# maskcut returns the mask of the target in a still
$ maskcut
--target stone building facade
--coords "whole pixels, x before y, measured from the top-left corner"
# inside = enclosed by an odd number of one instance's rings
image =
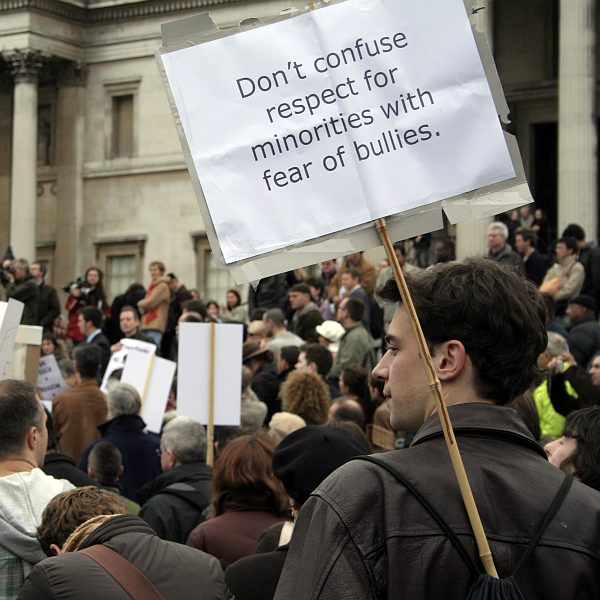
[[[161,43],[160,24],[207,10],[221,28],[232,26],[246,18],[276,15],[293,3],[287,0],[0,0],[0,215],[0,254],[10,242],[16,255],[48,262],[51,283],[65,284],[94,263],[105,270],[110,297],[120,292],[132,280],[145,281],[147,264],[158,257],[190,287],[198,287],[205,297],[222,297],[231,283],[228,273],[214,266],[154,54]],[[556,217],[558,229],[573,221],[583,224],[592,239],[598,227],[597,155],[598,17],[593,0],[479,0],[480,9],[474,16],[490,39],[511,112],[511,129],[517,136],[536,203]],[[485,250],[485,222],[457,227],[458,256]]]

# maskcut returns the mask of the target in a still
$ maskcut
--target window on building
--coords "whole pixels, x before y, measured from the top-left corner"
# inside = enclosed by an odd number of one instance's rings
[[[205,300],[215,300],[220,303],[224,302],[226,298],[226,293],[228,289],[237,288],[233,279],[226,268],[217,266],[207,238],[204,234],[193,235],[196,258],[198,289],[201,296]]]
[[[125,292],[130,285],[135,282],[137,273],[137,257],[134,255],[123,255],[119,256],[107,256],[107,267],[106,276],[108,287],[107,293],[109,298],[113,299],[117,296]]]
[[[133,133],[133,112],[134,98],[133,94],[112,96],[112,150],[111,154],[113,158],[122,157],[129,157],[133,156],[134,144]]]
[[[97,265],[105,272],[105,289],[109,302],[113,301],[116,296],[123,294],[132,283],[143,283],[142,270],[146,236],[132,236],[124,238],[99,240],[94,241]]]

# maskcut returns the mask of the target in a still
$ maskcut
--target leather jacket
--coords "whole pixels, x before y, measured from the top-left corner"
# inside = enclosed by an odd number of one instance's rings
[[[313,598],[353,600],[379,598],[440,600],[466,598],[471,580],[470,573],[449,540],[410,492],[379,466],[361,461],[351,461],[336,471],[318,487],[302,509],[294,531],[286,564],[275,596],[276,600]],[[500,578],[510,576],[561,485],[564,474],[547,462],[543,450],[533,439],[515,411],[507,407],[486,404],[466,404],[448,407],[456,437]],[[516,579],[526,599],[600,598],[600,494],[575,480],[566,499]],[[478,565],[477,551],[436,414],[419,429],[410,448],[379,455],[397,465],[441,513]]]

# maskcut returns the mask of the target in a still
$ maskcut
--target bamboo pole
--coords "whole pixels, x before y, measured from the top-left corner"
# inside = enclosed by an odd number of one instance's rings
[[[486,537],[458,447],[446,405],[443,399],[441,385],[433,364],[429,350],[401,268],[394,250],[387,228],[385,218],[376,219],[376,228],[385,250],[401,295],[402,301],[418,343],[427,373],[430,389],[435,401],[436,407],[452,463],[467,513],[477,544],[480,558],[487,574],[493,577],[498,578],[490,548]]]
[[[209,358],[208,397],[209,401],[208,408],[207,439],[207,454],[206,463],[212,467],[214,463],[214,405],[215,399],[214,395],[215,389],[215,323],[211,321],[209,325]]]
[[[141,395],[141,403],[143,408],[146,401],[153,369],[156,357],[155,353],[152,353],[149,358],[145,378],[143,388],[143,392]]]

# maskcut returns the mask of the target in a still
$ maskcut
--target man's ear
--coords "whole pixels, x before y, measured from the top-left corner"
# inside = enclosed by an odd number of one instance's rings
[[[35,426],[29,427],[27,432],[26,439],[27,446],[29,450],[34,450],[39,442],[40,432],[39,428]]]
[[[57,556],[61,555],[62,554],[62,550],[58,545],[54,544],[50,544],[50,549],[53,554]]]
[[[450,340],[436,346],[435,353],[433,358],[437,373],[440,381],[450,381],[459,377],[465,368],[466,360],[466,353],[463,343],[457,340]]]

